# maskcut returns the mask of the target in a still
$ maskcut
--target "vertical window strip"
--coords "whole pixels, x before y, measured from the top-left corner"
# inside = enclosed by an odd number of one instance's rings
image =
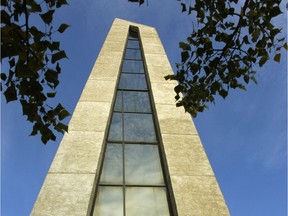
[[[142,211],[137,213],[137,215],[145,215],[170,216],[169,211],[167,189],[164,178],[157,132],[155,125],[155,118],[152,110],[151,101],[149,94],[147,99],[146,93],[149,93],[146,71],[144,69],[142,52],[138,32],[130,30],[128,38],[119,81],[118,86],[117,95],[114,103],[113,114],[110,124],[106,147],[100,179],[97,188],[96,201],[94,205],[94,210],[92,214],[99,216],[113,215],[118,216],[135,215],[137,209]],[[110,170],[105,170],[110,165],[104,166],[112,155],[113,161],[113,154],[111,145],[121,145],[122,156],[118,157],[122,159],[122,183],[116,182],[114,180],[101,182],[102,175],[109,173]],[[119,199],[119,193],[117,188],[121,188],[123,196]],[[116,196],[111,198],[111,200],[107,200],[108,194],[113,194]],[[121,207],[119,207],[119,202],[123,202]],[[112,160],[110,167],[114,164]]]

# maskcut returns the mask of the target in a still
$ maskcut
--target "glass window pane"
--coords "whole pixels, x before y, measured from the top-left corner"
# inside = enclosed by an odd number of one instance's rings
[[[117,91],[116,99],[114,107],[115,112],[116,111],[122,111],[122,92],[121,91]]]
[[[151,142],[156,141],[156,137],[155,132],[153,119],[151,114],[143,114],[125,113],[124,116],[124,140],[127,141],[134,141]]]
[[[123,194],[122,187],[107,187],[99,186],[97,194],[95,206],[93,214],[95,216],[123,216]]]
[[[123,157],[122,144],[107,144],[103,165],[103,167],[100,180],[101,183],[123,183]]]
[[[125,55],[125,59],[141,59],[141,54],[140,50],[136,49],[126,49]]]
[[[126,216],[136,216],[134,215],[141,216],[169,216],[169,210],[167,200],[166,191],[164,188],[154,187],[127,187],[126,190]]]
[[[127,44],[127,48],[140,48],[139,41],[137,40],[128,40]]]
[[[144,73],[144,71],[143,62],[138,60],[124,60],[123,63],[122,72],[137,73]]]
[[[131,39],[129,38],[136,39],[138,38],[138,31],[136,30],[131,30],[130,28],[129,33],[129,37],[127,38]]]
[[[127,91],[123,92],[123,98],[124,102],[123,107],[124,105],[124,111],[129,112],[151,112],[150,103],[148,92],[140,92]]]
[[[158,150],[158,146],[154,145],[132,144],[126,144],[124,148],[125,150],[125,183],[128,184],[159,185],[164,185],[164,183],[162,171],[159,154]]]
[[[113,113],[112,119],[109,132],[108,139],[108,140],[115,141],[122,141],[122,117],[121,113]]]
[[[123,89],[140,90],[147,90],[147,86],[144,74],[121,74],[120,82],[119,85],[119,89]]]

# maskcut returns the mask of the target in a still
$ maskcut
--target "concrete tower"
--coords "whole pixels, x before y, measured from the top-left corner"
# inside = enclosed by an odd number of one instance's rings
[[[69,124],[69,133],[65,134],[47,175],[31,214],[36,216],[47,215],[65,216],[69,215],[124,216],[194,216],[215,216],[230,215],[227,207],[191,117],[180,108],[175,108],[174,93],[174,88],[177,83],[170,81],[165,81],[164,76],[173,73],[160,40],[154,28],[118,19],[115,19],[82,93]]]

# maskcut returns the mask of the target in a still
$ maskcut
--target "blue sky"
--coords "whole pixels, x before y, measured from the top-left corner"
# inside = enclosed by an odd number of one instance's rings
[[[232,91],[226,100],[218,98],[215,105],[210,106],[209,110],[198,116],[194,121],[232,216],[285,216],[287,205],[287,79],[287,55],[283,52],[281,64],[270,62],[259,70],[257,77],[259,85],[249,84],[247,92],[241,91]],[[72,113],[113,20],[117,17],[152,26],[156,28],[173,68],[180,59],[178,42],[184,40],[192,30],[192,17],[180,13],[181,7],[178,1],[150,0],[148,6],[129,3],[125,0],[100,0],[88,1],[70,1],[70,5],[56,12],[55,25],[65,22],[72,26],[62,35],[55,35],[55,39],[60,39],[62,48],[68,53],[69,60],[62,60],[62,71],[56,99],[52,102],[56,105],[59,101]],[[1,106],[1,212],[3,216],[24,216],[29,215],[62,137],[59,133],[56,142],[49,143],[45,146],[41,143],[39,137],[29,137],[32,127],[22,115],[22,111],[17,103],[6,104],[5,100],[2,96]],[[283,27],[287,27],[287,15],[283,15],[274,22]],[[1,69],[6,69],[4,64]]]

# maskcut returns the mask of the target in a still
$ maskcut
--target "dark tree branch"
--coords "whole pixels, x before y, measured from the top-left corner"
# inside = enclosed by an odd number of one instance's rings
[[[228,41],[223,49],[222,53],[219,60],[221,60],[221,59],[223,56],[226,50],[229,48],[230,44],[235,36],[239,30],[241,26],[243,19],[244,16],[250,0],[246,0],[242,9],[240,17],[236,28],[230,37]]]

